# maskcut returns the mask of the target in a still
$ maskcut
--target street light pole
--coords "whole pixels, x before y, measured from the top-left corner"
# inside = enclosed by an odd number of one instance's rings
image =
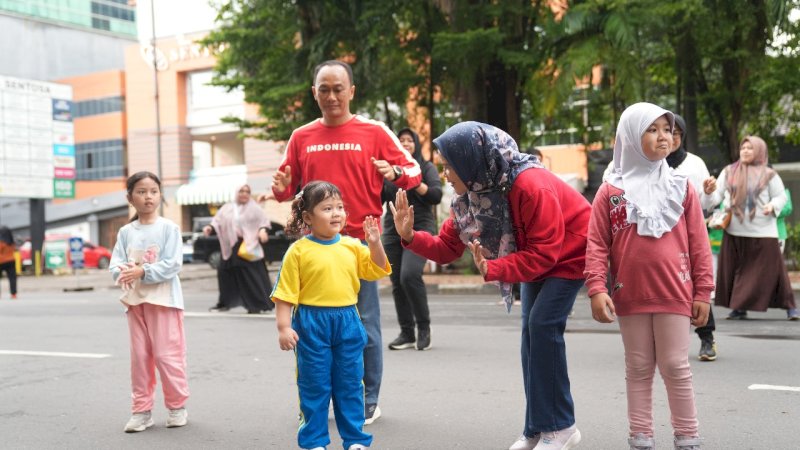
[[[154,77],[155,116],[156,122],[156,138],[157,160],[157,175],[163,184],[161,153],[161,138],[160,115],[160,101],[158,77],[158,64],[157,55],[156,34],[155,11],[155,0],[151,0],[151,8],[152,44],[153,71]],[[159,207],[160,215],[163,215],[163,197]]]

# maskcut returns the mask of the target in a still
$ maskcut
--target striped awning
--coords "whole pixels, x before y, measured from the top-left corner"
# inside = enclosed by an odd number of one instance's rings
[[[189,182],[180,186],[176,193],[176,202],[181,205],[189,205],[231,202],[235,200],[238,188],[247,182],[247,167],[243,165],[215,167],[191,170]]]

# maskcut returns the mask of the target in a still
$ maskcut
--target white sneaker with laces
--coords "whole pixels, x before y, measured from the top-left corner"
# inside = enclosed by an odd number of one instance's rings
[[[142,413],[134,413],[125,425],[124,430],[127,433],[141,432],[150,427],[154,425],[150,410]]]
[[[534,450],[570,450],[577,446],[581,439],[581,433],[574,424],[572,426],[561,430],[550,432],[544,432],[540,433],[540,439]]]
[[[347,449],[350,450],[362,450],[367,449],[369,448],[365,446],[360,444],[353,444]]]
[[[180,409],[169,410],[169,416],[166,423],[167,428],[177,427],[181,427],[186,425],[188,420],[188,414],[185,408],[178,408]]]
[[[528,437],[523,434],[509,447],[509,450],[533,450],[538,443],[541,435],[537,433],[534,437]]]

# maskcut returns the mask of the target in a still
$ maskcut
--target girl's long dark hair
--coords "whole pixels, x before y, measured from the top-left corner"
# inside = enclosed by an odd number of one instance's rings
[[[150,178],[157,184],[159,188],[159,192],[162,192],[162,187],[161,182],[157,175],[151,172],[147,171],[140,171],[130,176],[126,181],[126,187],[129,200],[132,196],[135,185],[140,181],[146,178]],[[138,212],[133,215],[129,222],[132,222],[138,219]]]
[[[301,237],[307,233],[309,229],[303,219],[303,213],[306,212],[312,213],[314,207],[329,197],[342,198],[341,192],[334,184],[323,181],[311,181],[297,194],[291,206],[291,212],[284,231],[289,235],[295,237]]]

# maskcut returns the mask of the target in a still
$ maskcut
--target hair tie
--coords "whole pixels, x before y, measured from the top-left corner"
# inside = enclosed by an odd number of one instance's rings
[[[297,200],[302,199],[304,192],[304,190],[301,190],[296,194],[295,199]]]

